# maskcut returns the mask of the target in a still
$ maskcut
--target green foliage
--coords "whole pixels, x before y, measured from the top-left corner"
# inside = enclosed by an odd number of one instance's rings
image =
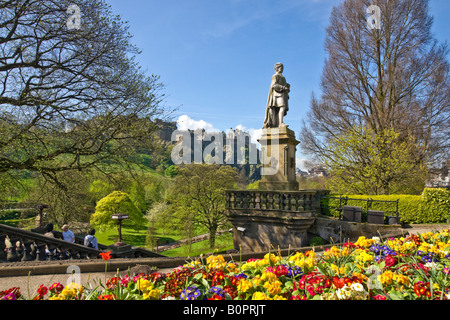
[[[340,205],[359,206],[366,210],[366,201],[362,201],[369,199],[385,201],[394,201],[399,200],[399,215],[402,222],[419,224],[432,223],[444,223],[450,216],[450,191],[443,189],[425,189],[422,195],[380,195],[376,196],[368,195],[340,195],[343,197],[347,197],[353,199],[362,199],[360,200],[350,200]],[[327,207],[339,207],[339,199],[334,199],[322,198],[321,202],[323,210],[323,214],[338,217],[339,211]],[[396,203],[378,202],[372,202],[369,209],[377,211],[391,211],[395,210]],[[334,195],[335,197],[339,197],[339,195]]]
[[[259,189],[259,182],[261,181],[259,181],[259,180],[252,183],[248,184],[247,189]]]
[[[100,200],[97,204],[95,212],[91,217],[90,221],[92,226],[102,229],[108,229],[116,226],[117,221],[112,219],[111,216],[119,213],[128,214],[130,218],[124,221],[123,224],[137,229],[141,226],[146,223],[146,221],[143,215],[135,205],[128,194],[120,191],[115,191]]]
[[[310,241],[310,246],[318,246],[323,245],[325,244],[324,239],[323,239],[320,237],[313,237]]]
[[[177,220],[189,237],[193,234],[194,226],[202,226],[207,229],[210,234],[210,246],[214,248],[215,235],[219,227],[228,222],[224,213],[225,209],[225,190],[233,188],[237,178],[237,171],[229,166],[224,166],[204,164],[193,164],[179,168],[179,174],[174,178],[174,183],[169,192],[167,199],[171,206],[170,211],[173,219]]]
[[[423,189],[427,171],[423,165],[414,160],[413,156],[417,151],[417,145],[412,137],[401,137],[395,130],[387,129],[377,133],[368,128],[356,127],[331,139],[329,149],[332,156],[324,160],[331,173],[330,184],[331,190],[341,193],[369,194],[373,195],[402,193],[407,194],[416,194]]]
[[[164,174],[169,177],[172,178],[178,174],[178,168],[176,166],[172,165],[170,166],[166,169],[165,168]]]
[[[445,189],[438,189],[426,188],[422,194],[422,198],[429,208],[429,211],[433,212],[433,218],[439,222],[445,221],[446,219],[450,219],[450,191]]]

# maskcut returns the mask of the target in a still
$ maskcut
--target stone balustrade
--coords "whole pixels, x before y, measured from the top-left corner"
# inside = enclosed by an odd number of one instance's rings
[[[320,207],[320,198],[321,194],[316,191],[273,191],[251,190],[228,190],[226,193],[226,210],[245,210],[249,209],[282,211],[301,212],[316,212]]]
[[[48,237],[42,234],[0,224],[0,262],[37,261],[63,260],[70,259],[99,259],[101,250],[99,250],[85,246],[79,243],[71,243],[61,239]],[[131,258],[144,257],[148,257],[163,256],[153,252],[139,248],[133,248],[132,252],[127,252],[127,257]],[[120,257],[119,253],[112,252],[112,258]],[[99,245],[99,248],[107,249],[107,247]]]

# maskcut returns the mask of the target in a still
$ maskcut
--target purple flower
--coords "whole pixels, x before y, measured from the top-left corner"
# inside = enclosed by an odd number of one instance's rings
[[[211,287],[209,291],[210,293],[218,295],[222,297],[223,298],[225,297],[225,293],[223,289],[219,287],[214,286],[212,287]]]
[[[201,290],[194,286],[191,286],[183,290],[182,291],[180,295],[181,300],[196,300],[201,294]]]

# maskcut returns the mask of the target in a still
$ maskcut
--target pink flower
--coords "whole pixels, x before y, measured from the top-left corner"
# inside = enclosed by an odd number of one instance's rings
[[[386,300],[386,297],[381,295],[377,295],[372,298],[375,300]]]
[[[312,285],[308,285],[306,288],[306,289],[311,296],[314,296],[316,293],[313,286]]]
[[[279,277],[288,273],[288,269],[284,266],[282,265],[280,265],[276,267],[269,267],[265,270],[268,272],[274,273],[277,277]]]
[[[385,261],[385,265],[388,267],[394,266],[396,263],[395,258],[393,256],[389,255],[387,257],[386,255]]]

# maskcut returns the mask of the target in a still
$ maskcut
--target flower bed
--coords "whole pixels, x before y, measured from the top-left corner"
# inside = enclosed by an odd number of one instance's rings
[[[245,262],[227,261],[220,255],[199,258],[175,269],[169,273],[142,274],[134,277],[124,276],[107,279],[104,283],[82,285],[74,283],[65,287],[57,282],[48,288],[40,285],[33,299],[66,300],[202,300],[402,300],[450,300],[450,242],[449,229],[439,232],[408,236],[404,238],[381,240],[377,238],[368,239],[362,236],[354,243],[349,242],[320,253],[310,251],[303,253],[298,252],[287,257],[283,257],[273,253],[268,254],[262,259],[251,259]],[[0,299],[25,299],[17,287],[0,293]],[[108,255],[103,255],[104,260],[109,260]]]

